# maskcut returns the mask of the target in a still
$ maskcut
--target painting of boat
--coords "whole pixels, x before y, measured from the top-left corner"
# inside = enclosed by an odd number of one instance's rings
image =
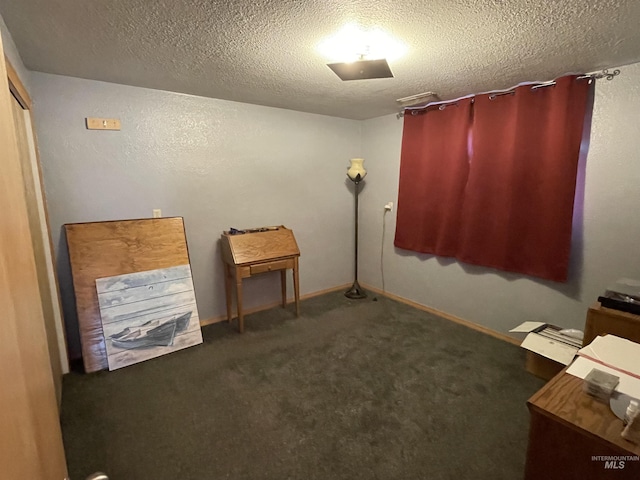
[[[110,336],[112,344],[116,347],[127,349],[141,348],[157,346],[172,346],[175,338],[176,334],[185,330],[189,324],[192,312],[190,311],[186,313],[160,324],[157,320],[144,323],[139,329],[132,331],[129,326],[122,331]]]
[[[191,273],[189,264],[163,269],[139,272],[97,279],[96,283],[103,335],[109,370],[113,370],[144,361],[202,343],[202,337]]]

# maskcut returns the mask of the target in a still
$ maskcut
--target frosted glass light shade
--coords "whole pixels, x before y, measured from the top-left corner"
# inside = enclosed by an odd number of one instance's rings
[[[365,178],[367,173],[364,167],[364,159],[360,158],[354,158],[350,160],[351,164],[347,172],[348,177],[353,181],[359,181]]]
[[[364,59],[371,60],[378,59],[397,60],[407,52],[407,46],[378,27],[367,29],[355,23],[351,23],[346,25],[338,32],[320,43],[316,49],[331,62],[351,62]]]

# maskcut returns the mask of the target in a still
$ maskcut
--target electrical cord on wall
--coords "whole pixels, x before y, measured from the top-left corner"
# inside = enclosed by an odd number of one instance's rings
[[[393,203],[390,202],[385,205],[383,212],[381,241],[380,260],[380,271],[381,277],[383,306],[385,314],[388,319],[395,319],[396,317],[393,306],[393,302],[387,302],[384,268],[384,252],[386,228],[386,217],[388,212],[392,211]]]
[[[384,246],[386,226],[386,215],[390,210],[386,205],[383,211],[382,228],[381,244],[380,263],[380,268],[381,276],[382,290],[383,294],[386,294],[384,272]]]

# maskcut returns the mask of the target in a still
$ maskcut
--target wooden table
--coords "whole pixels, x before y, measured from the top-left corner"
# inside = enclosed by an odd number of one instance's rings
[[[244,333],[244,321],[242,283],[243,279],[264,273],[279,271],[281,279],[282,301],[282,307],[286,308],[286,269],[292,269],[295,300],[296,315],[299,315],[299,272],[298,268],[300,252],[292,231],[283,226],[278,227],[267,227],[271,230],[240,234],[231,234],[225,230],[221,237],[221,249],[225,272],[225,284],[227,315],[228,322],[232,320],[233,287],[235,286],[239,333]]]
[[[581,391],[583,380],[568,374],[562,371],[528,400],[528,406],[530,413],[530,427],[525,476],[525,480],[581,480],[632,479],[636,480],[640,478],[640,459],[632,460],[627,459],[619,460],[623,456],[640,456],[640,446],[632,444],[620,436],[623,426],[622,421],[613,414],[608,405],[597,401]],[[593,457],[617,457],[607,460]]]
[[[592,342],[598,336],[602,336],[607,334],[611,334],[628,339],[636,343],[640,343],[640,316],[630,313],[604,307],[598,302],[589,308],[587,315],[585,326],[585,334],[583,340],[583,347]]]

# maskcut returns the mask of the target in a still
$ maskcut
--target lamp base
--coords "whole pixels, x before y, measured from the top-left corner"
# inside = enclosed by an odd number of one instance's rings
[[[363,289],[360,286],[357,281],[355,281],[350,289],[343,294],[348,298],[353,299],[363,299],[367,297],[367,295]]]

